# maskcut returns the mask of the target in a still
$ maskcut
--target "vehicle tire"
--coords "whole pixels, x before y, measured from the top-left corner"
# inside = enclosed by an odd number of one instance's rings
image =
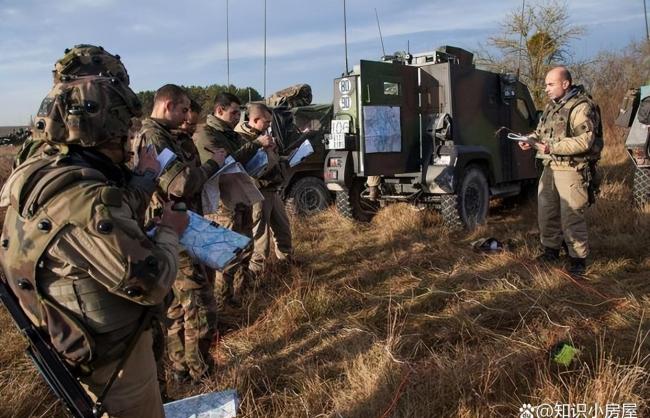
[[[364,179],[356,179],[353,183],[351,189],[345,189],[336,193],[336,209],[346,218],[364,222],[370,222],[379,209],[379,203],[361,197],[361,193],[364,188]]]
[[[288,193],[285,202],[286,207],[288,212],[294,215],[304,215],[308,216],[319,212],[327,208],[331,200],[330,192],[326,188],[323,180],[315,177],[303,177],[296,181],[291,187]]]
[[[639,208],[643,208],[650,200],[650,168],[645,167],[643,168],[636,167],[635,170],[633,182],[633,196],[635,205]]]
[[[464,227],[472,231],[477,225],[485,223],[487,216],[489,205],[489,189],[487,180],[483,171],[478,166],[470,166],[465,172],[461,180],[456,194],[442,195],[440,205],[440,211],[446,225],[452,228],[457,229]]]

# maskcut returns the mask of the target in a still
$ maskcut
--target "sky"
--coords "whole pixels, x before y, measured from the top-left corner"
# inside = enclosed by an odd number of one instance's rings
[[[0,126],[26,125],[51,87],[51,69],[66,47],[82,43],[100,45],[113,54],[119,54],[128,70],[133,91],[154,90],[166,83],[201,86],[227,83],[226,34],[229,33],[230,83],[239,87],[252,86],[264,95],[264,0],[229,0],[229,31],[226,30],[226,0],[142,1],[109,0],[0,0]],[[347,31],[350,68],[361,59],[377,59],[383,54],[375,14],[376,8],[387,54],[410,47],[412,53],[431,51],[442,45],[453,45],[476,51],[489,37],[499,33],[501,24],[507,14],[521,8],[521,0],[347,0]],[[307,83],[312,86],[315,102],[324,103],[332,100],[333,80],[345,70],[342,0],[267,0],[267,95],[292,84]],[[572,0],[567,2],[571,23],[584,26],[586,35],[570,44],[575,59],[588,58],[603,50],[619,51],[634,41],[642,41],[646,35],[643,0]]]

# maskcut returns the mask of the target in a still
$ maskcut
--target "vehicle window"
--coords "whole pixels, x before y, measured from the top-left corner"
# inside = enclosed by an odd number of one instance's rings
[[[399,83],[393,82],[384,82],[384,95],[387,95],[396,96],[400,95],[400,87]]]
[[[528,107],[526,103],[523,99],[519,98],[518,97],[516,104],[517,110],[525,119],[530,120],[531,116]]]

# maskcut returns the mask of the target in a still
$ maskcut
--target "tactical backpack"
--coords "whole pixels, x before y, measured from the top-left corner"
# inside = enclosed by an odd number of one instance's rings
[[[130,81],[127,71],[122,62],[119,55],[113,55],[107,52],[103,47],[85,44],[80,44],[64,51],[64,56],[55,63],[53,74],[54,84],[64,81],[65,76],[75,76],[100,75],[117,78],[128,85]]]
[[[312,90],[309,84],[298,84],[276,92],[269,97],[266,101],[266,104],[273,107],[283,106],[292,107],[305,106],[311,104],[312,100]]]
[[[141,104],[137,97],[129,87],[117,78],[92,75],[93,76],[71,76],[56,84],[41,103],[34,123],[33,138],[37,141],[45,141],[52,144],[78,144],[85,147],[95,146],[116,139],[127,140],[132,118],[141,116]]]

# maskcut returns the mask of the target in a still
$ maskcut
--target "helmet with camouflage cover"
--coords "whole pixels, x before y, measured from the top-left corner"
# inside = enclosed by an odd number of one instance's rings
[[[86,44],[80,44],[65,50],[64,56],[55,63],[53,73],[53,78],[55,84],[64,80],[65,76],[76,76],[99,75],[115,77],[129,85],[130,80],[126,69],[120,59],[120,55],[113,55],[106,51],[103,47]]]
[[[52,144],[77,144],[87,148],[116,140],[123,141],[127,140],[132,117],[141,117],[141,104],[134,92],[122,81],[114,77],[91,75],[89,76],[67,76],[64,81],[56,83],[48,95],[43,99],[35,120],[33,134],[34,140],[42,140]]]

